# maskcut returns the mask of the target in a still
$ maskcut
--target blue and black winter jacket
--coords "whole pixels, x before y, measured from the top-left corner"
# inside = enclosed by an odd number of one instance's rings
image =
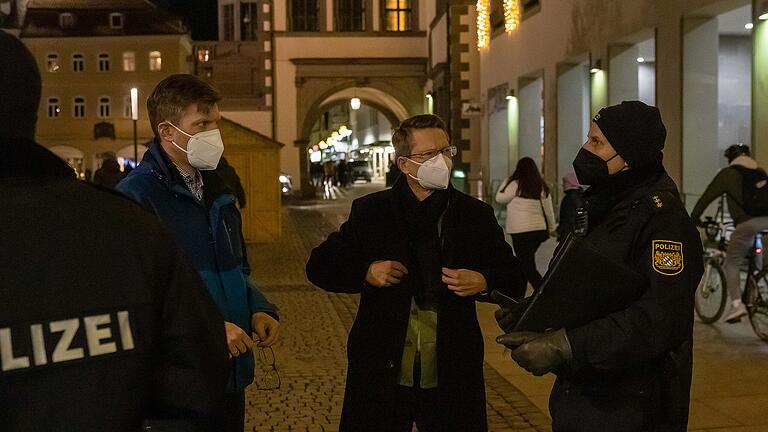
[[[154,141],[146,152],[140,165],[118,184],[117,189],[132,198],[148,211],[156,215],[165,227],[170,230],[199,273],[210,294],[218,306],[225,320],[242,328],[248,335],[252,334],[251,317],[255,312],[265,312],[278,319],[277,310],[253,284],[249,278],[250,273],[241,226],[241,217],[233,194],[214,171],[201,171],[204,184],[204,203],[198,202],[186,186],[182,177],[162,149],[158,141]],[[254,360],[252,355],[242,355],[232,361],[232,371],[228,385],[228,392],[240,392],[254,380]]]

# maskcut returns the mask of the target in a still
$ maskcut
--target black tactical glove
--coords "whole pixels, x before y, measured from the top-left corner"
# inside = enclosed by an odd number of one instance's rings
[[[499,294],[498,291],[493,291],[490,295],[491,301],[502,307],[495,312],[495,318],[500,328],[506,333],[512,332],[515,326],[526,309],[530,301],[530,297],[517,302],[510,298]]]
[[[542,333],[530,332],[519,332],[509,333],[498,337],[497,342],[512,350],[511,357],[522,367],[534,375],[541,376],[554,371],[563,365],[567,366],[572,360],[571,346],[564,329]]]

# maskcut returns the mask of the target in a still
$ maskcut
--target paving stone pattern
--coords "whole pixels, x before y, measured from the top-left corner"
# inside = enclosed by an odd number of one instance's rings
[[[359,296],[353,295],[325,293],[311,285],[306,279],[304,267],[311,249],[318,244],[344,220],[339,212],[349,208],[349,202],[336,202],[336,209],[329,209],[320,204],[304,204],[285,207],[283,218],[284,230],[282,242],[275,244],[250,246],[248,252],[254,280],[271,300],[279,306],[284,330],[283,338],[274,349],[282,384],[280,389],[269,391],[258,390],[255,384],[247,389],[246,415],[246,430],[259,432],[284,431],[337,431],[343,398],[346,367],[346,339],[357,309]],[[485,370],[487,389],[489,430],[498,432],[515,431],[547,431],[551,429],[548,417],[537,408],[516,388],[487,364]],[[266,365],[260,364],[256,372],[257,381],[266,374]]]

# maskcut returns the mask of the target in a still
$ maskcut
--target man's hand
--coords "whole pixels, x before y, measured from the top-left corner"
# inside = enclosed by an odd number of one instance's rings
[[[572,359],[571,347],[564,329],[542,333],[530,332],[519,332],[509,333],[498,337],[496,341],[511,349],[511,357],[522,367],[534,375],[541,376],[554,371],[563,364],[569,364]]]
[[[442,267],[442,281],[447,285],[449,290],[453,291],[457,295],[463,297],[468,297],[482,293],[487,290],[487,283],[485,278],[481,273],[465,269],[450,269]]]
[[[404,265],[396,261],[374,261],[369,267],[366,277],[367,283],[375,287],[387,287],[399,284],[404,276],[408,274],[408,271]]]
[[[268,347],[274,345],[278,340],[281,332],[280,327],[280,322],[268,314],[263,312],[257,312],[253,314],[251,322],[254,333],[258,336],[257,347]]]
[[[231,357],[236,357],[250,350],[253,345],[252,339],[247,335],[245,331],[238,326],[230,322],[225,322],[225,328],[229,353]]]

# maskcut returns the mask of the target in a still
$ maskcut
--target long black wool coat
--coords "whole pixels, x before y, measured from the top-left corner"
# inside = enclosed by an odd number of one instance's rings
[[[360,306],[348,340],[348,373],[340,431],[392,431],[394,400],[412,299],[416,288],[414,275],[407,275],[398,286],[377,288],[366,284],[365,277],[370,264],[379,260],[397,260],[410,269],[407,227],[403,213],[403,206],[395,190],[389,189],[354,200],[348,221],[313,251],[306,267],[308,279],[322,289],[333,292],[361,293]],[[443,414],[438,431],[487,431],[483,369],[483,341],[476,314],[475,301],[485,301],[486,295],[463,299],[444,287],[438,297],[437,350],[438,358],[438,398]],[[524,294],[525,279],[490,206],[451,188],[449,203],[442,220],[442,251],[438,251],[446,268],[478,270],[486,279],[489,290],[497,290],[518,299]],[[409,187],[402,183],[394,187]]]

